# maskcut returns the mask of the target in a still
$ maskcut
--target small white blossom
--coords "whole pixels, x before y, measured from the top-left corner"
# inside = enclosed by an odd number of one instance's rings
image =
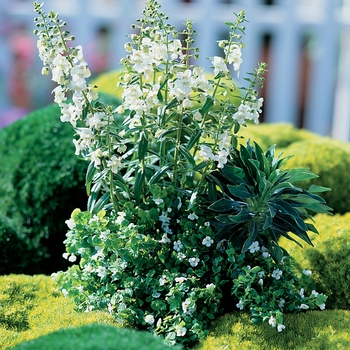
[[[253,253],[251,254],[255,253],[255,252],[260,250],[259,242],[258,241],[254,241],[249,247],[248,250],[249,248],[250,253]]]
[[[244,306],[242,300],[240,300],[239,303],[236,304],[236,307],[241,310],[243,310]]]
[[[272,315],[269,319],[268,323],[273,327],[276,327],[276,318],[273,316]]]
[[[74,262],[78,259],[77,258],[74,254],[71,254],[68,259],[68,261],[73,262]]]
[[[220,73],[225,73],[225,74],[229,72],[229,71],[225,62],[223,58],[218,56],[214,56],[212,62],[214,69],[214,76],[216,76]]]
[[[199,258],[191,258],[190,257],[189,262],[192,267],[196,267],[198,264],[200,260]]]
[[[263,280],[261,277],[258,281],[258,284],[261,286],[263,286],[264,281]]]
[[[307,276],[308,276],[312,275],[312,271],[311,270],[307,270],[305,269],[301,271],[303,272],[302,273]]]
[[[173,245],[173,249],[178,252],[182,250],[183,246],[182,242],[180,240],[176,240],[178,241],[175,241]]]
[[[278,332],[282,332],[283,329],[285,329],[285,326],[282,324],[278,324],[277,326],[277,330]]]
[[[182,260],[186,258],[186,255],[181,252],[180,251],[177,255],[177,258],[180,260]]]
[[[314,290],[312,290],[311,295],[314,297],[316,297],[320,294]]]
[[[177,283],[184,283],[187,279],[188,278],[182,277],[176,277],[175,280]]]
[[[283,272],[280,269],[276,269],[272,272],[271,277],[277,280],[279,280],[282,275]]]
[[[209,247],[214,243],[213,239],[209,236],[207,236],[202,240],[202,244],[205,246]]]
[[[326,303],[321,303],[323,304],[319,305],[319,307],[321,310],[325,310],[326,305],[324,304]]]
[[[162,239],[158,242],[166,244],[171,242],[166,233],[164,235],[163,233]]]
[[[309,309],[309,306],[305,304],[302,304],[298,307],[301,309],[305,309],[303,310]]]
[[[154,316],[150,314],[148,315],[146,315],[144,319],[146,323],[150,324],[151,326],[155,321]]]
[[[154,201],[156,205],[160,205],[160,204],[164,203],[164,200],[160,198],[157,198],[152,200]]]
[[[192,213],[188,215],[188,219],[193,220],[195,220],[199,218],[193,211]]]
[[[281,298],[279,301],[278,306],[281,310],[284,308],[285,303],[285,299]]]
[[[179,337],[185,336],[185,335],[187,331],[186,327],[176,327],[176,335]]]
[[[69,294],[67,290],[66,289],[62,289],[61,291],[64,296],[64,297],[68,297]]]
[[[301,288],[299,293],[302,298],[306,297],[304,295],[304,288]]]
[[[126,213],[124,212],[118,212],[118,216],[116,220],[116,224],[120,225],[124,220],[126,216]]]
[[[66,224],[71,230],[75,228],[76,224],[73,218],[69,218],[71,219],[65,221]]]

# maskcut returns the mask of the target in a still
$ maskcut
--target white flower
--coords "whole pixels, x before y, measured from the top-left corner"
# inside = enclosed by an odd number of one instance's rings
[[[117,174],[122,165],[121,158],[118,157],[114,155],[113,154],[110,160],[107,160],[107,165],[111,170],[114,174]]]
[[[209,284],[207,284],[206,287],[208,289],[215,288],[215,284],[211,283]]]
[[[190,257],[189,262],[192,267],[196,267],[198,264],[200,260],[199,258],[191,258]]]
[[[68,297],[69,294],[67,290],[66,289],[62,289],[61,291],[64,296],[64,297]]]
[[[161,240],[158,242],[166,244],[171,242],[166,233],[164,233]]]
[[[159,278],[159,285],[162,286],[167,282],[166,277],[167,276],[161,276],[163,277]]]
[[[279,301],[278,306],[280,309],[283,309],[285,304],[285,299],[281,298]]]
[[[164,201],[164,200],[160,198],[157,198],[152,200],[154,201],[156,205],[159,205],[163,203]]]
[[[213,159],[218,162],[217,167],[222,169],[227,162],[229,154],[229,151],[224,149],[222,150],[220,150],[217,155],[215,155]]]
[[[153,325],[151,324],[153,324],[155,320],[153,315],[149,314],[150,315],[146,315],[144,319],[146,323]]]
[[[311,295],[315,297],[316,297],[320,294],[314,290],[312,290]]]
[[[305,304],[302,304],[298,307],[301,309],[306,309],[304,310],[309,309],[309,306]]]
[[[227,55],[227,60],[229,64],[232,64],[233,62],[234,70],[237,72],[239,77],[239,69],[242,62],[241,55],[241,48],[236,44],[231,44],[231,45],[228,49],[228,45],[227,48],[226,46],[224,50]]]
[[[319,308],[322,310],[324,310],[326,306],[325,303],[321,303],[323,304],[319,305]]]
[[[304,288],[301,288],[299,293],[302,298],[306,297],[304,295]]]
[[[188,219],[193,220],[195,220],[199,218],[193,211],[192,213],[188,215]]]
[[[184,277],[176,277],[175,280],[177,283],[182,283],[186,281],[188,279]]]
[[[182,260],[186,258],[186,255],[181,252],[180,251],[177,255],[177,258],[180,260]]]
[[[209,227],[210,227],[210,222],[206,221],[208,222],[204,222],[204,226]]]
[[[66,224],[71,230],[75,228],[76,224],[73,218],[69,218],[71,219],[65,221]]]
[[[101,149],[99,148],[94,151],[90,153],[91,159],[94,163],[94,167],[98,168],[97,167],[101,164],[101,159],[100,159],[103,155],[103,153]]]
[[[78,259],[77,258],[74,254],[71,254],[68,259],[68,261],[73,262],[74,262]]]
[[[248,250],[249,248],[250,253],[253,253],[251,254],[255,253],[255,252],[260,250],[259,242],[258,241],[254,241],[249,247]]]
[[[186,327],[181,327],[177,326],[176,329],[176,335],[179,337],[185,336],[185,335],[187,331]]]
[[[271,277],[277,280],[279,280],[282,275],[283,272],[280,269],[276,269],[272,272]]]
[[[258,281],[258,284],[261,286],[263,286],[263,282],[264,283],[262,278],[261,277]]]
[[[121,224],[124,220],[126,216],[126,213],[124,212],[118,212],[118,214],[117,212],[118,216],[115,222],[117,223],[115,224],[121,225]]]
[[[207,236],[202,240],[202,244],[205,246],[209,247],[214,243],[213,239],[209,236]]]
[[[62,254],[62,255],[64,259],[68,259],[68,258],[70,254],[66,252]]]
[[[281,331],[286,328],[285,327],[283,324],[278,324],[277,327],[278,332],[283,332]]]
[[[273,316],[272,315],[269,319],[268,323],[273,327],[276,327],[276,318]]]
[[[307,270],[305,269],[301,271],[303,272],[302,273],[307,276],[308,276],[312,275],[312,271],[311,270]]]
[[[228,73],[229,71],[225,62],[223,58],[218,56],[214,56],[212,62],[214,69],[214,76],[216,76],[220,73]]]
[[[243,310],[244,306],[242,300],[240,300],[239,303],[235,304],[237,305],[235,306],[241,310]]]
[[[176,240],[178,241],[175,241],[173,245],[173,249],[178,252],[182,250],[183,246],[182,242],[180,240]]]
[[[96,270],[97,276],[99,276],[101,278],[105,277],[106,275],[107,277],[107,271],[105,267],[103,266],[99,266]]]

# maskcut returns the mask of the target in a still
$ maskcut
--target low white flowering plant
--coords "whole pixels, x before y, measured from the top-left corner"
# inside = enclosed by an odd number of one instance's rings
[[[73,38],[55,12],[45,13],[42,5],[35,3],[39,55],[44,64],[43,74],[52,74],[52,80],[58,84],[53,93],[62,113],[61,121],[71,123],[76,133],[74,141],[77,155],[90,162],[86,177],[88,200],[87,211],[75,210],[68,221],[65,258],[75,264],[66,271],[57,273],[55,277],[65,295],[75,298],[78,309],[85,311],[106,309],[123,325],[146,329],[162,337],[170,344],[181,343],[188,346],[207,335],[210,321],[233,308],[249,311],[254,322],[267,321],[280,332],[284,329],[283,312],[299,312],[306,309],[324,308],[326,296],[313,291],[305,296],[303,287],[294,273],[292,261],[278,245],[279,235],[292,239],[289,232],[311,244],[306,231],[317,231],[313,225],[303,222],[316,212],[329,212],[322,198],[315,194],[325,189],[315,186],[306,192],[293,184],[314,175],[306,171],[284,171],[279,168],[283,162],[274,156],[273,147],[265,153],[257,146],[239,147],[237,140],[239,129],[251,122],[258,123],[263,101],[256,90],[261,86],[266,65],[262,63],[249,75],[247,88],[236,88],[230,73],[239,74],[242,56],[245,13],[236,14],[236,21],[228,23],[229,39],[218,41],[223,55],[212,57],[212,78],[200,67],[194,64],[199,52],[193,45],[195,32],[189,20],[180,40],[174,27],[169,24],[156,1],[151,0],[146,3],[142,18],[133,26],[134,32],[125,46],[126,56],[122,60],[123,72],[119,87],[123,89],[123,102],[116,108],[102,103],[93,87],[85,80],[91,75],[81,47],[74,47],[70,42]]]

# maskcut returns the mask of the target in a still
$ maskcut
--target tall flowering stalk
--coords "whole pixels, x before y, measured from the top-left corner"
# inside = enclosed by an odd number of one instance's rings
[[[274,198],[279,206],[275,212],[263,201],[293,188],[293,201],[300,199],[299,190],[284,181],[288,178],[278,167],[282,162],[274,159],[270,149],[265,157],[259,147],[237,148],[237,134],[241,126],[250,121],[258,123],[262,105],[257,90],[262,84],[266,66],[262,62],[250,76],[248,88],[237,90],[230,72],[240,73],[242,55],[245,13],[239,12],[234,23],[228,22],[229,38],[218,42],[223,55],[211,58],[212,70],[210,75],[194,63],[199,51],[194,45],[195,31],[190,20],[181,34],[168,23],[157,2],[152,0],[146,3],[142,18],[132,27],[137,34],[132,34],[125,46],[126,56],[121,60],[123,71],[119,84],[123,89],[122,102],[117,108],[100,103],[94,88],[85,81],[91,75],[80,46],[74,48],[70,42],[74,38],[64,28],[65,24],[55,12],[45,13],[42,5],[35,3],[39,55],[44,64],[43,74],[51,74],[57,86],[53,91],[55,101],[61,108],[63,122],[70,122],[76,133],[75,144],[76,154],[90,162],[86,176],[86,186],[89,196],[87,212],[75,210],[68,222],[65,259],[79,263],[55,276],[64,294],[73,297],[81,310],[106,309],[123,325],[139,326],[163,337],[167,343],[174,344],[178,342],[188,345],[208,335],[209,322],[226,310],[221,300],[228,297],[235,299],[239,309],[249,309],[256,322],[266,320],[280,331],[284,328],[282,315],[283,307],[300,312],[300,304],[311,308],[324,307],[325,296],[314,293],[309,297],[301,296],[297,278],[293,274],[290,261],[284,259],[276,248],[278,234],[285,233],[279,225],[271,225],[282,216],[295,217],[303,237],[308,243],[307,230],[315,230],[312,225],[302,225],[299,221],[310,217],[306,210],[327,211],[327,206],[318,203],[318,196],[312,195],[307,208],[302,208],[305,199],[292,211],[282,200],[290,200],[290,192],[283,198]],[[232,227],[239,227],[239,240],[232,241]],[[265,236],[270,227],[274,229],[271,243]],[[280,291],[276,300],[276,287]],[[178,39],[179,33],[186,39]]]
[[[219,41],[224,57],[214,56],[212,62],[215,76],[209,80],[203,69],[191,63],[198,56],[198,49],[193,46],[195,33],[189,20],[182,34],[186,36],[184,43],[177,38],[179,33],[170,25],[166,23],[166,16],[158,11],[160,6],[154,1],[149,1],[144,11],[144,17],[132,27],[139,33],[130,35],[130,41],[125,46],[128,55],[122,60],[125,70],[120,84],[124,90],[122,105],[115,110],[94,103],[98,97],[93,88],[85,82],[90,74],[80,46],[73,48],[66,43],[74,38],[64,30],[65,23],[58,19],[58,15],[52,12],[46,15],[38,3],[33,6],[40,17],[36,18],[39,54],[44,63],[43,74],[52,71],[52,78],[58,85],[53,92],[62,112],[61,120],[72,124],[78,137],[74,142],[77,154],[91,161],[88,177],[88,189],[93,183],[92,198],[102,197],[96,212],[109,202],[118,210],[118,201],[125,199],[134,199],[138,202],[145,201],[149,195],[148,187],[154,183],[171,184],[189,194],[206,192],[205,177],[217,167],[223,167],[236,144],[236,134],[240,125],[251,119],[257,123],[262,99],[256,100],[255,84],[266,69],[263,63],[253,74],[252,85],[247,90],[240,106],[235,105],[227,92],[236,89],[230,74],[229,67],[238,72],[242,62],[241,53],[242,44],[240,34],[244,29],[241,25],[245,19],[244,12],[238,13],[236,23],[229,23],[230,29],[229,40]],[[123,114],[125,118],[121,125],[115,124],[115,113]],[[90,210],[94,211],[94,205],[91,200]],[[67,103],[68,95],[72,100]]]

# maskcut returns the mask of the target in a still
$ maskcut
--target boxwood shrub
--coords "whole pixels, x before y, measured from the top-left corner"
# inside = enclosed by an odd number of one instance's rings
[[[288,168],[308,168],[320,177],[308,181],[304,181],[299,185],[304,188],[308,188],[311,184],[315,184],[327,187],[331,189],[331,191],[320,194],[326,201],[328,206],[332,207],[335,213],[344,213],[350,210],[350,171],[350,152],[348,151],[347,144],[330,138],[323,137],[315,139],[295,142],[286,147],[283,151],[284,155],[294,155],[287,163]]]
[[[0,247],[0,261],[11,261],[16,264],[0,264],[0,274],[7,274],[12,272],[29,274],[40,273],[48,274],[67,267],[67,262],[62,258],[62,254],[65,250],[63,243],[67,229],[65,222],[75,208],[86,208],[87,198],[85,187],[85,176],[88,164],[84,161],[77,158],[73,141],[74,130],[70,124],[60,122],[60,110],[55,104],[47,107],[37,110],[20,120],[0,130],[0,155],[2,162],[0,169],[0,218],[1,224],[0,241],[6,241],[11,234],[13,244],[22,247],[17,250],[8,247],[9,243]],[[104,95],[103,102],[117,106],[120,102],[113,97]],[[22,249],[26,249],[28,254],[22,255]],[[9,229],[3,226],[11,222]],[[17,234],[12,234],[15,229]],[[1,217],[6,218],[5,222]]]
[[[308,269],[312,270],[313,284],[308,287],[328,296],[326,304],[326,308],[331,309],[350,309],[350,230],[350,212],[343,215],[338,214],[333,216],[322,214],[315,215],[315,224],[319,231],[319,235],[314,234],[310,235],[314,247],[307,247],[301,248],[294,243],[281,238],[280,243],[290,254],[295,259],[299,266],[299,270]]]
[[[87,313],[83,313],[75,311],[76,306],[73,300],[64,297],[53,281],[51,277],[40,275],[31,276],[25,275],[8,275],[6,276],[0,276],[0,350],[11,348],[25,341],[37,338],[62,328],[72,327],[76,327],[89,324],[104,324],[115,325],[112,316],[105,312],[99,312],[95,311]]]
[[[74,350],[153,350],[181,350],[182,346],[168,346],[159,338],[155,337],[151,333],[143,331],[139,331],[123,328],[118,328],[112,325],[96,324],[92,324],[73,328],[61,329],[52,333],[30,341],[21,343],[13,349],[16,350]]]

